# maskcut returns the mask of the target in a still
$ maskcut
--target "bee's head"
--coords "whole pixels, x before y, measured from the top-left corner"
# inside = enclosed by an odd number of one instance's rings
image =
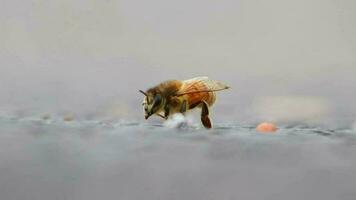
[[[143,105],[145,115],[145,119],[147,119],[152,115],[159,111],[163,104],[163,100],[161,95],[159,94],[155,94],[148,92],[146,93],[141,90],[138,91],[145,95],[142,105]]]

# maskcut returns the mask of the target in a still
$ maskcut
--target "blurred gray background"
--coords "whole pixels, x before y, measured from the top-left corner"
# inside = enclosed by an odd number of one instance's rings
[[[261,120],[268,120],[278,122],[304,122],[346,127],[350,127],[356,115],[355,95],[356,51],[356,2],[346,0],[271,0],[267,1],[255,0],[226,0],[218,1],[194,0],[170,1],[156,0],[148,1],[126,0],[89,1],[79,0],[46,1],[38,0],[21,1],[15,0],[2,0],[0,10],[0,110],[2,114],[21,117],[47,114],[69,114],[79,118],[142,119],[141,97],[137,89],[145,89],[167,79],[186,79],[196,76],[206,75],[229,84],[232,89],[221,93],[215,114],[217,120],[239,122],[257,122]]]
[[[149,1],[123,0],[88,1],[82,0],[0,0],[0,199],[12,200],[71,199],[150,199],[154,200],[209,199],[296,199],[355,200],[356,170],[356,98],[356,1],[348,0],[185,0],[175,1],[153,0]],[[212,113],[216,129],[190,128],[178,131],[159,126],[161,120],[155,117],[144,123],[139,89],[146,89],[166,79],[185,79],[205,75],[232,86],[230,90],[220,92]],[[261,134],[254,131],[254,125],[263,121],[275,122],[281,128],[275,135]]]

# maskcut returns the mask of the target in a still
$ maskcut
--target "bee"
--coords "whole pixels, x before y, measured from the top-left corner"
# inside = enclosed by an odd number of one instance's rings
[[[207,77],[198,77],[182,81],[180,80],[171,80],[163,82],[154,87],[150,88],[146,92],[139,90],[144,96],[142,105],[144,109],[144,115],[146,120],[154,114],[168,120],[170,115],[177,113],[185,114],[189,110],[196,108],[201,108],[201,122],[205,128],[212,128],[212,123],[209,117],[209,108],[213,105],[216,100],[216,91],[224,90],[229,88],[228,86],[217,81],[212,80]]]

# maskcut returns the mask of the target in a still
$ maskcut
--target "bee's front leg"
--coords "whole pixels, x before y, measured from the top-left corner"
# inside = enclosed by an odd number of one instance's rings
[[[156,115],[164,119],[166,119],[166,117],[158,113]]]

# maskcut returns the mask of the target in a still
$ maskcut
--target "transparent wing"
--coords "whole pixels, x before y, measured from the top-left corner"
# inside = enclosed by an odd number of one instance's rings
[[[228,86],[220,82],[212,80],[207,77],[197,77],[195,78],[183,81],[183,85],[176,95],[179,96],[186,94],[196,93],[203,92],[211,92],[223,90],[230,88]]]

